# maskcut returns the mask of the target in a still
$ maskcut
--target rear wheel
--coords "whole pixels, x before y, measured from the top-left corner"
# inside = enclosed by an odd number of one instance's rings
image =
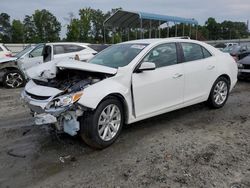
[[[104,101],[99,105],[98,106],[95,111],[91,112],[86,112],[83,116],[81,120],[81,129],[80,131],[82,139],[90,146],[96,148],[101,149],[109,146],[110,145],[115,142],[115,141],[118,137],[122,129],[122,128],[124,121],[124,117],[123,108],[121,102],[115,98],[108,98],[108,99]]]
[[[3,76],[3,85],[7,88],[16,88],[24,86],[25,82],[25,79],[22,73],[18,70],[7,70],[5,74]]]
[[[220,108],[224,106],[228,98],[230,85],[228,79],[227,79],[224,77],[219,77],[215,82],[211,90],[208,101],[207,101],[210,107],[215,108]]]

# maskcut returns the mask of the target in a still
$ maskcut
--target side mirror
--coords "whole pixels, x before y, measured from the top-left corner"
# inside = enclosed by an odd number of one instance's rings
[[[137,70],[137,72],[141,72],[146,71],[155,70],[156,66],[155,63],[151,62],[143,62]]]

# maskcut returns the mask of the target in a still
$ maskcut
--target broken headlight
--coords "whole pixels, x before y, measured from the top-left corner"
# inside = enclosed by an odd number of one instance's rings
[[[57,97],[51,101],[49,102],[45,108],[47,109],[51,108],[66,107],[71,105],[78,101],[83,94],[82,92],[78,92],[76,93],[65,95],[64,95]]]

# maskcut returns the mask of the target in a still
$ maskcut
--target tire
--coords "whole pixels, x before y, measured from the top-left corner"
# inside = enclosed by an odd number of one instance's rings
[[[124,123],[124,112],[123,107],[121,102],[115,98],[108,98],[99,104],[95,111],[89,111],[85,112],[80,121],[80,134],[85,143],[90,146],[97,149],[102,149],[107,147],[112,144],[113,144],[120,134],[122,127]],[[110,114],[111,116],[112,109],[114,109],[113,114],[114,115],[113,119],[109,119],[112,117],[106,115]],[[107,112],[109,111],[110,113]],[[113,126],[110,125],[112,124]]]
[[[210,92],[209,99],[208,97],[207,103],[209,106],[210,107],[216,109],[220,108],[224,106],[228,98],[230,86],[229,80],[224,77],[219,77],[215,82],[212,87],[211,91]]]
[[[3,83],[4,87],[9,88],[16,88],[23,87],[25,84],[25,78],[22,73],[18,70],[7,70],[5,74],[3,76]]]

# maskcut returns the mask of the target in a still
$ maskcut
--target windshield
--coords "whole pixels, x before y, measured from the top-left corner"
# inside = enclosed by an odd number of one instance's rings
[[[88,62],[91,63],[106,66],[114,68],[122,67],[128,65],[144,48],[149,44],[116,44],[118,45],[114,45],[106,49],[99,53]]]
[[[27,53],[35,47],[33,46],[29,46],[31,47],[27,47],[23,50],[15,55],[15,57],[20,58],[21,57]]]
[[[237,49],[241,46],[237,46],[233,45],[235,46],[229,46],[223,49],[222,51],[224,52],[228,52],[229,53],[236,49]]]

